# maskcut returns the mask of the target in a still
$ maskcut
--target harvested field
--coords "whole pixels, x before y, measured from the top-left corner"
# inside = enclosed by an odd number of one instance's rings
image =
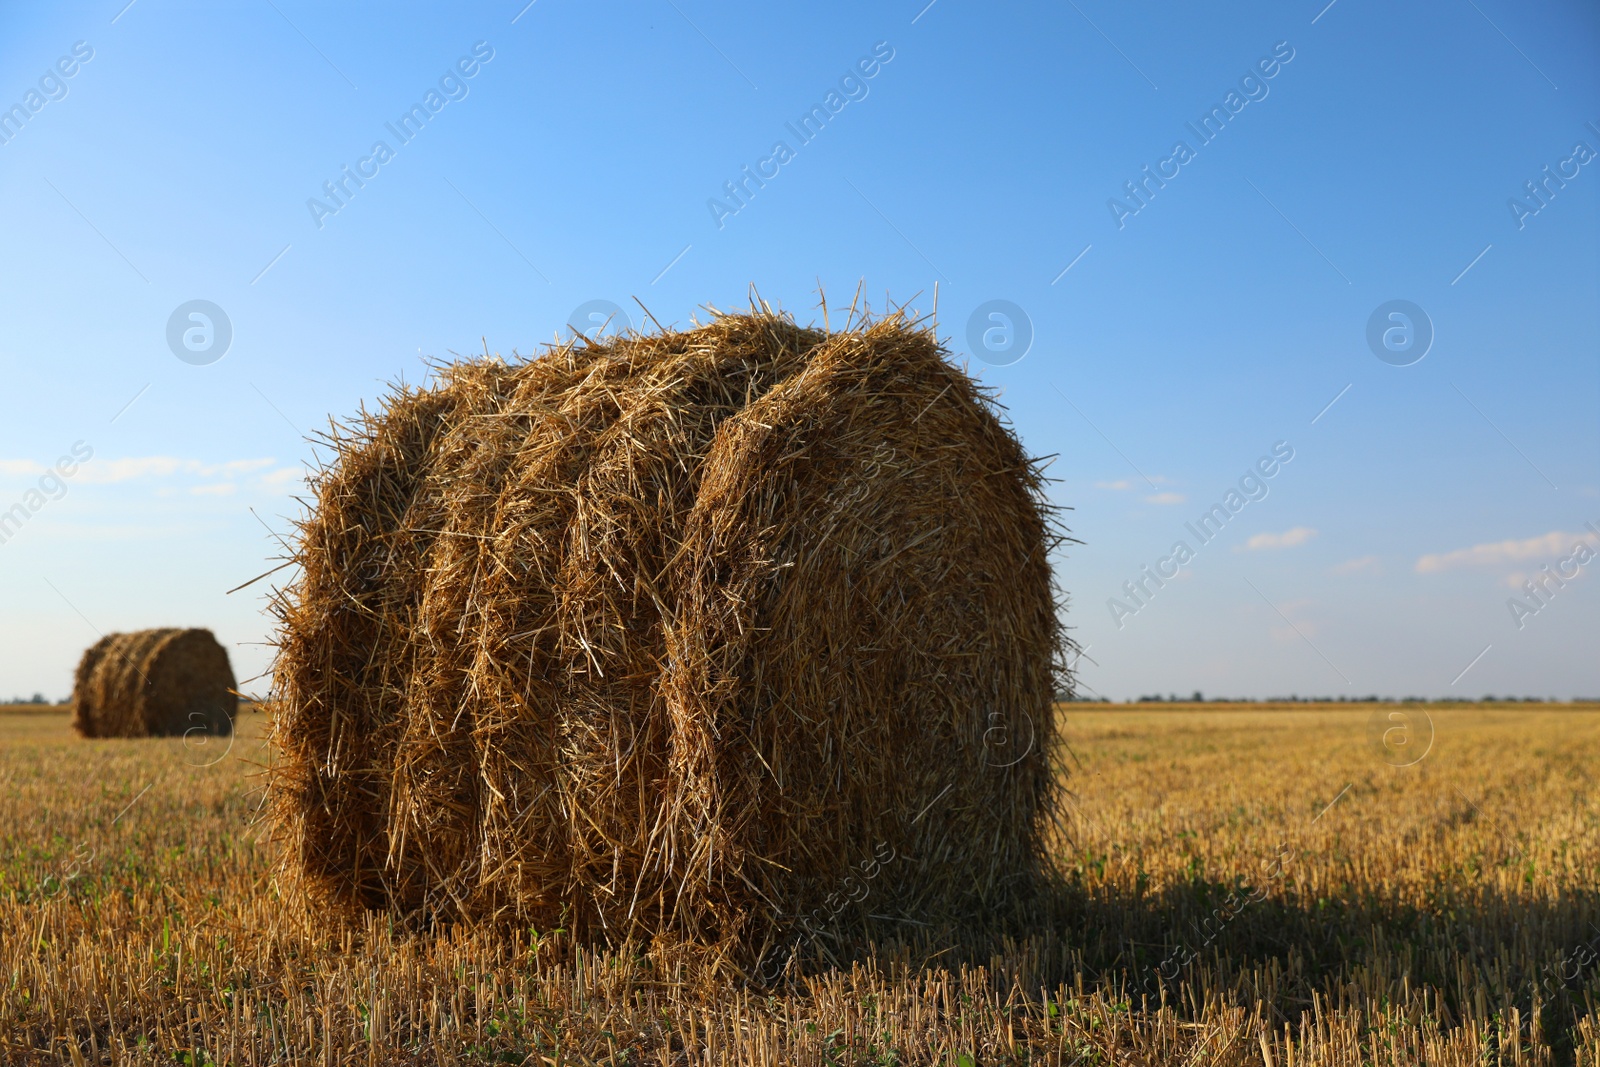
[[[927,929],[765,991],[664,971],[636,951],[586,951],[557,928],[526,929],[509,938],[455,928],[410,933],[381,920],[350,924],[291,912],[271,889],[272,846],[246,828],[261,797],[262,714],[246,712],[226,754],[173,740],[79,743],[59,710],[0,714],[0,1058],[17,1063],[773,1063],[1600,1064],[1600,969],[1586,952],[1600,944],[1600,812],[1592,775],[1600,755],[1600,706],[1430,707],[1434,743],[1418,764],[1396,767],[1368,742],[1369,720],[1396,706],[1069,708],[1060,723],[1076,757],[1066,839],[1050,846],[1065,882],[1049,913],[1005,940]]]

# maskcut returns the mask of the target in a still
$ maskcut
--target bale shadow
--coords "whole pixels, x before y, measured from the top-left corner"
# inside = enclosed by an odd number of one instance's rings
[[[1079,880],[1063,879],[1008,911],[937,926],[909,927],[902,921],[867,919],[864,936],[819,941],[787,975],[812,974],[860,964],[910,975],[984,966],[999,991],[1019,987],[1032,995],[1078,983],[1137,1011],[1164,1003],[1184,1021],[1197,1021],[1205,1005],[1220,998],[1249,1008],[1259,1001],[1279,1025],[1294,1024],[1320,1000],[1323,1007],[1412,1004],[1448,1029],[1469,1020],[1503,1022],[1514,1005],[1527,1026],[1537,1002],[1546,1040],[1563,1063],[1571,1060],[1576,1022],[1600,996],[1600,891],[1575,892],[1543,901],[1510,896],[1491,887],[1441,879],[1422,904],[1353,889],[1318,896],[1290,882],[1263,895],[1257,887],[1196,878],[1158,890],[1088,889]]]

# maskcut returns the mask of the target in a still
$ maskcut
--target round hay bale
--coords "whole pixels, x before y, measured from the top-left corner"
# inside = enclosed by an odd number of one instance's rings
[[[231,735],[238,704],[234,678],[227,653],[209,630],[168,628],[106,635],[84,653],[76,672],[73,699],[73,728],[85,738],[184,736],[198,731],[216,735]]]
[[[336,431],[297,545],[302,574],[280,597],[271,813],[284,844],[282,874],[317,900],[448,921],[506,919],[598,938],[661,937],[709,945],[746,967],[792,936],[857,933],[873,914],[922,922],[955,920],[1006,907],[1037,888],[1056,783],[1054,702],[1066,649],[1047,555],[1063,538],[1042,492],[1042,476],[987,398],[927,332],[897,315],[839,334],[801,327],[764,309],[689,330],[558,349],[530,362],[473,361],[446,367],[433,389],[400,389],[380,410]]]

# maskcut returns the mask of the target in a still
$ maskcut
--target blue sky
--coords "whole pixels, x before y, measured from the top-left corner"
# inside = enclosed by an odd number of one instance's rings
[[[839,307],[855,292],[933,312],[951,348],[997,389],[1031,452],[1056,455],[1053,492],[1080,544],[1057,560],[1088,690],[1119,699],[1148,692],[1600,696],[1592,643],[1600,621],[1599,565],[1574,545],[1600,546],[1600,307],[1596,295],[1600,16],[1591,5],[1467,0],[1392,7],[1356,0],[1182,7],[1092,0],[1045,5],[808,4],[786,12],[698,0],[364,7],[258,0],[222,5],[116,0],[0,11],[0,108],[0,202],[4,207],[0,508],[27,512],[0,532],[0,692],[67,694],[76,657],[101,631],[175,624],[211,626],[231,649],[241,680],[267,669],[271,628],[258,587],[223,595],[272,565],[316,431],[451,353],[536,353],[582,304],[599,299],[682,326],[704,305],[741,306],[751,286],[804,321],[815,318],[818,284]],[[223,357],[196,366],[168,345],[168,319],[195,299],[222,308],[233,337]],[[1431,323],[1432,347],[1380,359],[1366,338],[1374,311],[1407,300]],[[1033,337],[1025,357],[974,350],[968,320],[996,299],[1020,308]],[[1230,517],[1207,543],[1188,530],[1215,503]],[[429,117],[407,142],[390,130],[417,103]],[[1226,496],[1266,456],[1273,471],[1233,499]],[[815,105],[827,122],[795,135]]]

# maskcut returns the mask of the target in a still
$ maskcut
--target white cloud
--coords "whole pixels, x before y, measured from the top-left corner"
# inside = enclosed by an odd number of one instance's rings
[[[231,491],[216,486],[235,484],[241,479],[257,475],[259,484],[273,488],[281,487],[303,477],[304,472],[296,468],[269,469],[277,466],[277,460],[270,458],[240,459],[214,462],[168,456],[111,458],[95,457],[83,462],[69,479],[73,484],[96,485],[112,485],[146,479],[172,479],[185,478],[204,479],[211,483],[188,490],[203,493],[223,493]],[[33,460],[21,459],[0,459],[0,476],[36,478],[54,469]]]
[[[1318,635],[1319,631],[1317,624],[1307,621],[1301,621],[1292,626],[1270,625],[1270,636],[1279,644],[1292,645]]]
[[[170,477],[182,469],[186,461],[170,457],[144,457],[134,458],[89,460],[74,480],[88,484],[114,484],[146,477]]]
[[[1378,556],[1369,555],[1342,562],[1331,569],[1333,573],[1339,575],[1362,574],[1376,574],[1381,573],[1381,566]]]
[[[1121,491],[1127,491],[1136,487],[1131,479],[1118,479],[1107,481],[1097,481],[1093,483],[1095,488],[1106,490]],[[1152,486],[1166,486],[1174,484],[1172,480],[1162,475],[1143,477],[1143,480]],[[1157,503],[1178,502],[1174,501],[1156,500]],[[1158,496],[1167,495],[1157,493]]]
[[[1304,616],[1318,605],[1315,600],[1303,598],[1283,602],[1277,606],[1287,625],[1270,624],[1269,630],[1273,640],[1286,644],[1298,642],[1318,635],[1319,629],[1317,624]]]
[[[236,484],[231,482],[222,482],[191,487],[188,492],[192,495],[228,495],[236,492],[237,488]]]
[[[271,458],[230,461],[218,464],[204,465],[195,469],[196,473],[205,476],[221,475],[225,477],[251,473],[273,466],[276,461]]]
[[[1248,539],[1243,547],[1246,550],[1278,549],[1298,546],[1304,544],[1316,536],[1317,530],[1308,527],[1298,526],[1281,533],[1263,533],[1254,535]]]
[[[305,471],[299,468],[289,467],[283,467],[262,476],[261,480],[263,484],[275,487],[280,487],[300,482],[305,476]]]
[[[1560,531],[1553,531],[1533,538],[1481,544],[1448,552],[1424,555],[1416,562],[1415,569],[1417,573],[1434,573],[1459,567],[1499,565],[1527,560],[1545,558],[1552,559],[1566,554],[1584,537]]]
[[[96,458],[86,462],[73,480],[87,484],[115,484],[145,478],[168,478],[181,475],[211,478],[219,477],[231,479],[271,467],[276,461],[270,458],[238,460],[215,463],[165,456],[107,459]]]
[[[1557,576],[1562,569],[1559,564],[1553,568],[1548,565],[1535,572],[1512,571],[1501,578],[1501,583],[1507,588],[1523,592],[1525,583],[1531,580],[1537,589],[1548,589],[1550,578]],[[1581,567],[1577,572],[1569,575],[1559,575],[1556,580],[1562,582],[1571,582],[1583,577],[1592,568]]]
[[[1162,505],[1175,505],[1184,503],[1187,499],[1184,494],[1169,491],[1154,494],[1144,498],[1147,503]]]

